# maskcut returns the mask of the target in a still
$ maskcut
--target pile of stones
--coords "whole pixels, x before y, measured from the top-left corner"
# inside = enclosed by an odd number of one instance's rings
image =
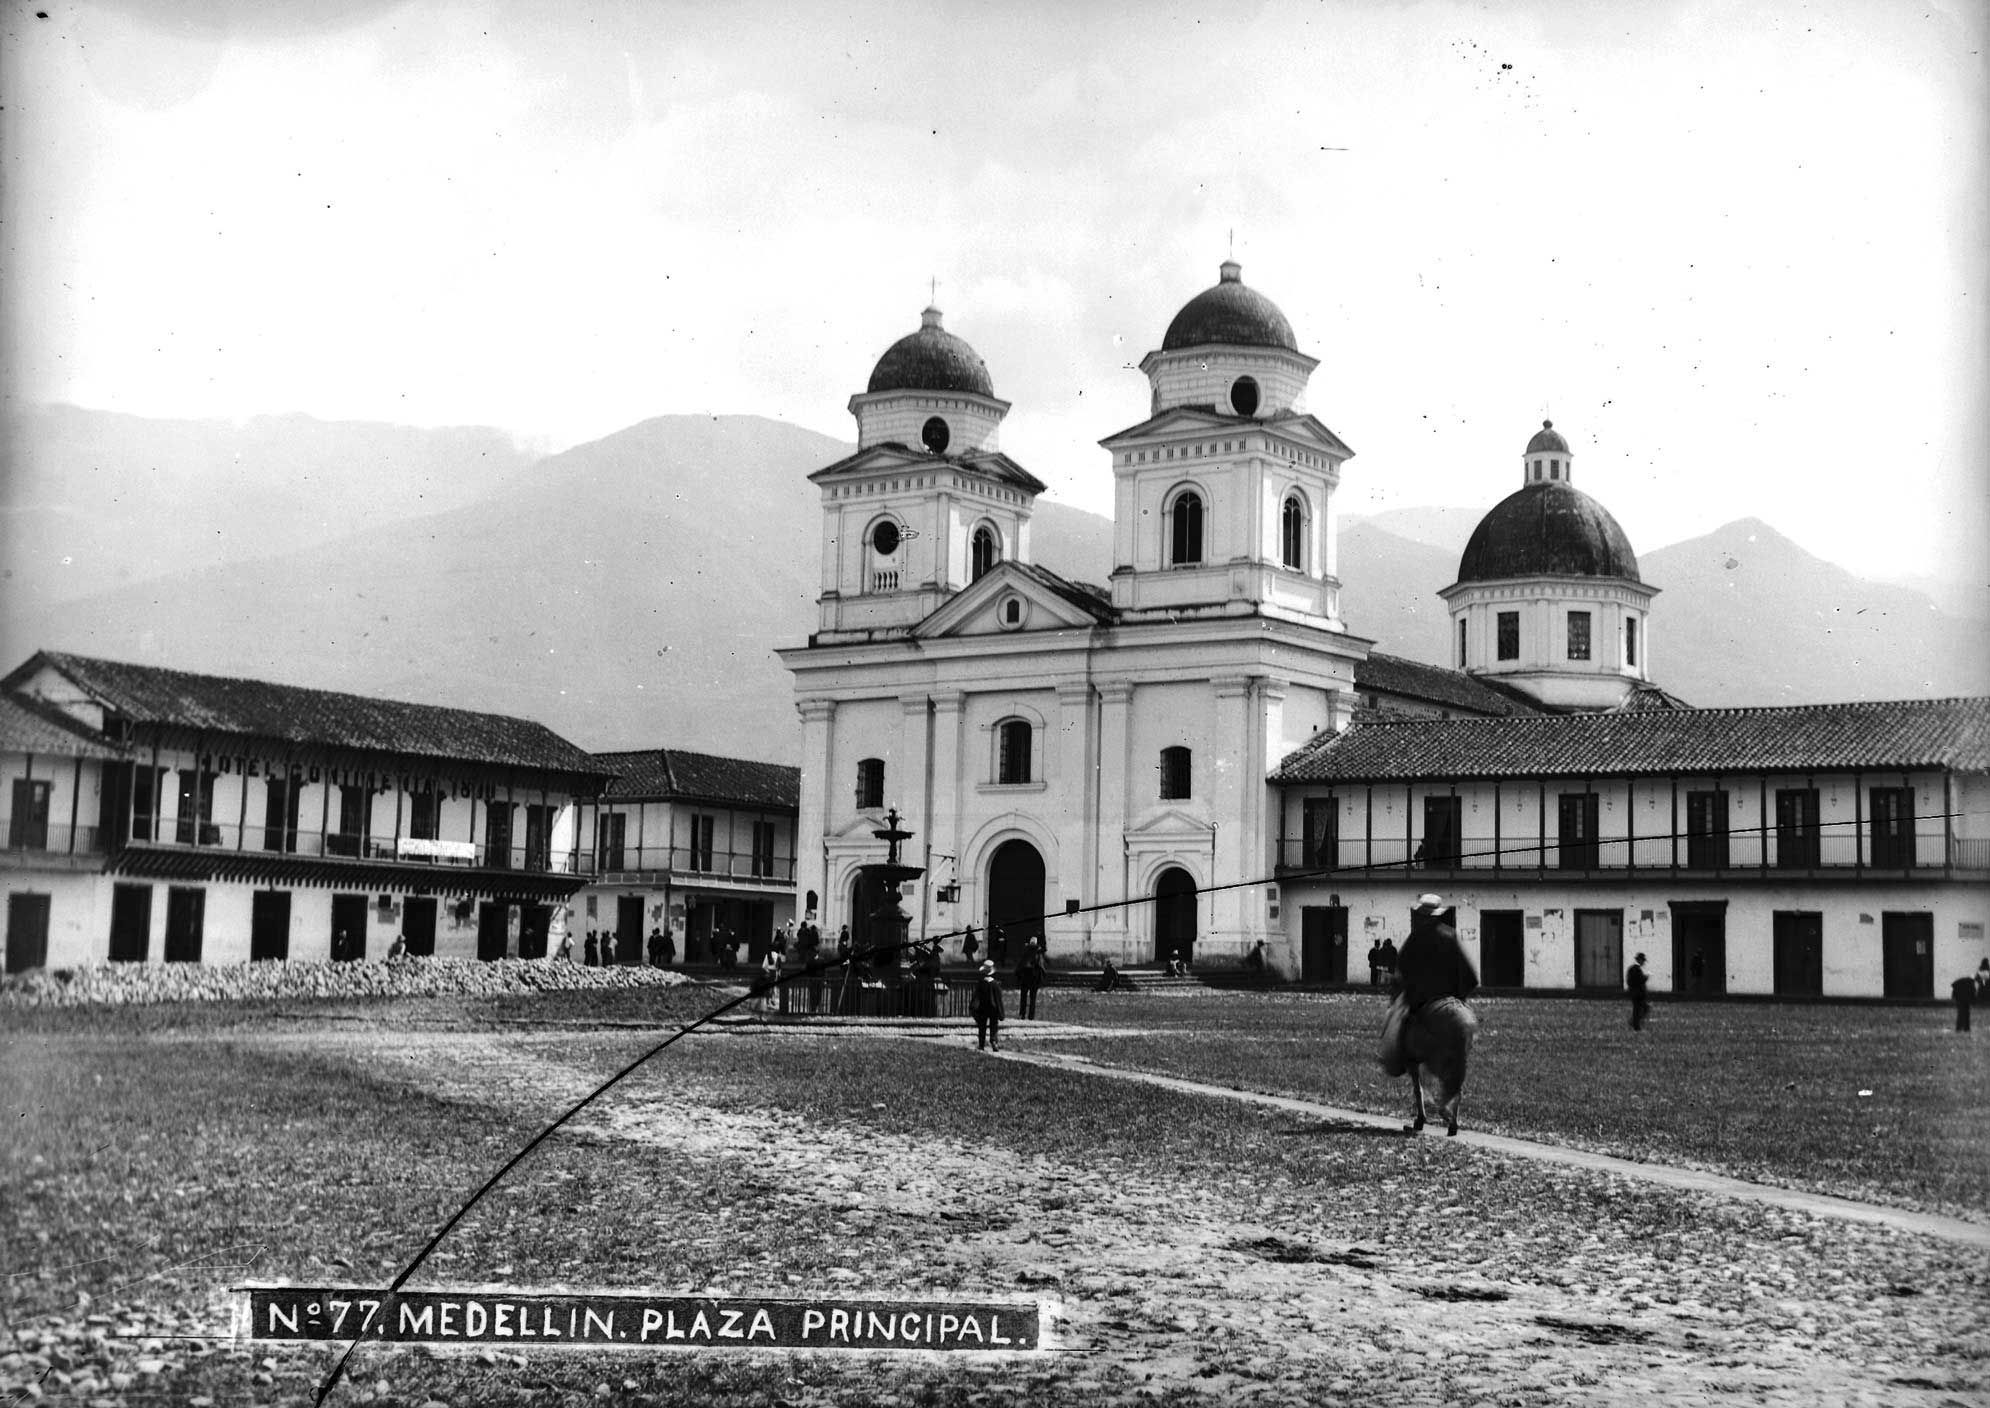
[[[381,997],[494,996],[554,990],[594,990],[668,986],[690,981],[679,972],[634,966],[588,967],[565,961],[434,959],[424,958],[342,964],[269,962],[210,966],[192,963],[103,965],[73,970],[38,970],[0,980],[0,1008],[141,1004],[196,1001],[328,999]]]

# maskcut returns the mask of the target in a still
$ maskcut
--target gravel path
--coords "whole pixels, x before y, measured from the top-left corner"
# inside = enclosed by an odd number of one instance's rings
[[[856,1294],[964,1287],[990,1293],[1036,1292],[1057,1304],[1060,1352],[1001,1370],[1003,1385],[1030,1375],[1053,1397],[1129,1404],[1166,1390],[1173,1401],[1434,1404],[1957,1404],[1990,1402],[1990,1331],[1982,1250],[1894,1219],[1865,1220],[1774,1190],[1701,1177],[1653,1180],[1653,1168],[1481,1135],[1418,1140],[1318,1139],[1311,1157],[1372,1163],[1373,1183],[1327,1208],[1303,1181],[1269,1187],[1255,1170],[1237,1169],[1233,1186],[986,1142],[907,1137],[746,1106],[692,1086],[653,1082],[618,1092],[582,1118],[590,1136],[658,1145],[778,1188],[772,1206],[833,1210],[840,1239],[825,1276]],[[627,1038],[537,1034],[313,1033],[287,1036],[456,1097],[549,1114],[591,1088],[594,1077],[574,1062],[578,1044]],[[1482,1226],[1429,1188],[1507,1178],[1516,1215]],[[1372,1116],[1153,1077],[1216,1098],[1286,1108],[1341,1134],[1388,1122]],[[1612,1208],[1674,1201],[1683,1234],[1644,1241],[1628,1235]],[[712,1290],[751,1292],[780,1288],[786,1267],[747,1250]],[[893,1401],[877,1370],[864,1371],[858,1396],[817,1401]],[[1065,1060],[1014,1055],[1094,1078],[1141,1078]],[[848,1033],[769,1032],[755,1041],[862,1040]],[[928,1369],[898,1369],[908,1397]]]

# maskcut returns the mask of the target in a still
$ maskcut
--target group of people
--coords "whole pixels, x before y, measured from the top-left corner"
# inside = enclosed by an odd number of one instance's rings
[[[1368,956],[1371,987],[1385,987],[1394,981],[1398,970],[1399,954],[1392,938],[1385,938],[1379,942],[1371,945]]]
[[[610,967],[618,965],[618,937],[615,932],[590,928],[587,932],[582,950],[582,965],[586,967]],[[671,935],[659,926],[653,926],[644,946],[644,961],[650,967],[665,968],[675,963],[677,954],[675,942]],[[556,955],[557,960],[573,962],[573,936],[569,933],[563,937]]]

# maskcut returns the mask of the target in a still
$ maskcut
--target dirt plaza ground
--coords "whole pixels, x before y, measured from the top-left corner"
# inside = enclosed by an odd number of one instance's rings
[[[411,1283],[779,1295],[1037,1298],[1056,1312],[1055,1349],[1017,1356],[361,1350],[333,1401],[388,1403],[1631,1403],[1978,1403],[1990,1398],[1990,1050],[1947,1031],[1938,1011],[1662,1005],[1651,1032],[1620,1032],[1621,1010],[1599,1002],[1491,1001],[1461,1139],[1400,1134],[1400,1096],[1366,1055],[1380,1001],[1365,994],[1133,997],[1051,993],[1044,1024],[1013,1024],[1000,1057],[975,1051],[971,1031],[912,1023],[805,1027],[743,1018],[675,1044],[541,1146],[444,1241]],[[22,1136],[4,1151],[6,1319],[0,1395],[114,1404],[311,1402],[331,1352],[229,1342],[230,1287],[246,1280],[384,1285],[473,1189],[549,1120],[715,997],[701,990],[599,996],[4,1015],[6,1113]]]

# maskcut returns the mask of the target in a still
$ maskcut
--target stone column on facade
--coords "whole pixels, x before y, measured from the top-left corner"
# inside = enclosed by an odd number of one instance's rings
[[[1046,909],[1061,912],[1067,899],[1077,899],[1083,907],[1096,902],[1086,881],[1092,873],[1096,816],[1091,787],[1091,712],[1093,692],[1088,681],[1061,683],[1057,688],[1059,707],[1056,721],[1054,794],[1066,799],[1055,820],[1058,855],[1057,892],[1045,894]],[[1061,954],[1082,951],[1090,927],[1087,915],[1054,917],[1046,922],[1047,947]]]
[[[905,863],[922,866],[926,873],[913,882],[918,892],[916,900],[902,906],[911,917],[913,935],[923,938],[930,916],[932,876],[931,816],[934,802],[934,784],[931,729],[928,700],[924,694],[901,696],[901,759],[897,772],[903,783],[895,800],[900,812],[902,828],[911,833],[910,856]]]
[[[1130,717],[1134,686],[1131,682],[1117,681],[1099,685],[1100,719],[1094,794],[1097,818],[1093,893],[1087,903],[1104,907],[1091,914],[1090,932],[1095,947],[1124,964],[1130,957],[1126,950],[1129,917],[1123,903],[1129,898],[1126,854],[1128,809],[1128,749],[1130,745]]]
[[[1282,759],[1284,744],[1283,710],[1290,683],[1285,679],[1269,678],[1259,680],[1259,705],[1254,711],[1258,742],[1255,781],[1246,780],[1247,794],[1256,800],[1244,809],[1248,824],[1245,840],[1246,855],[1258,858],[1252,874],[1266,877],[1266,884],[1244,893],[1255,896],[1255,903],[1246,907],[1246,952],[1254,942],[1264,941],[1268,961],[1279,971],[1295,977],[1300,969],[1299,935],[1295,924],[1287,924],[1285,898],[1275,878],[1277,862],[1278,812],[1282,799],[1278,790],[1267,781]],[[1276,899],[1279,915],[1273,919],[1271,906]]]
[[[1253,679],[1245,676],[1222,676],[1211,680],[1216,702],[1215,738],[1233,743],[1215,766],[1211,815],[1215,822],[1211,886],[1218,889],[1205,913],[1211,916],[1209,933],[1198,937],[1198,947],[1207,938],[1211,953],[1239,959],[1248,948],[1243,937],[1255,927],[1246,921],[1247,909],[1262,907],[1262,891],[1256,886],[1238,887],[1239,882],[1255,879],[1262,873],[1249,841],[1262,830],[1262,818],[1251,818],[1251,808],[1262,809],[1263,778],[1256,765],[1262,753],[1261,732],[1252,714]]]
[[[832,754],[832,726],[836,707],[833,700],[805,699],[797,703],[803,726],[803,740],[796,842],[796,901],[805,914],[809,891],[816,892],[819,908],[826,890],[825,843],[829,829],[828,787],[834,760]]]
[[[960,899],[948,910],[931,910],[925,915],[936,932],[950,932],[965,926],[973,886],[963,871],[959,855],[961,840],[959,833],[963,790],[967,785],[960,768],[960,727],[966,695],[957,691],[933,695],[930,727],[929,784],[932,800],[928,810],[929,843],[924,852],[928,857],[927,894],[936,886],[950,884],[960,887]]]

